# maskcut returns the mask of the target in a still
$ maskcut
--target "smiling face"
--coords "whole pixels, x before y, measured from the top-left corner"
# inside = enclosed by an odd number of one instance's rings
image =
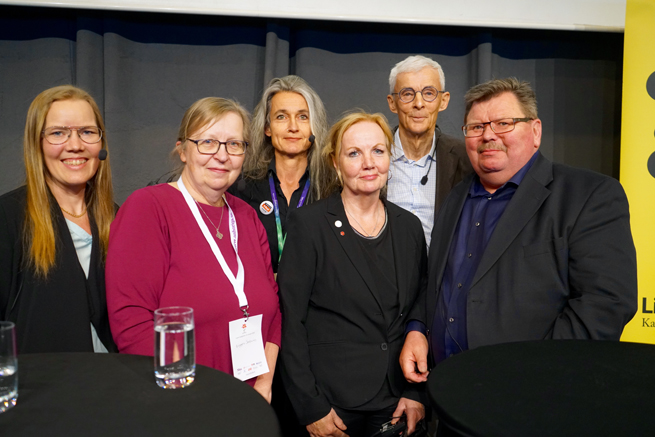
[[[94,144],[86,144],[79,137],[76,131],[72,131],[69,139],[62,144],[56,145],[51,144],[43,137],[41,141],[44,161],[47,171],[46,180],[51,191],[77,193],[84,190],[88,181],[95,175],[99,164],[97,157],[102,145],[100,141]],[[83,100],[63,100],[52,103],[45,120],[44,129],[59,126],[79,127],[98,126],[91,104]]]
[[[342,137],[341,148],[338,155],[338,162],[334,162],[335,167],[341,176],[343,183],[343,193],[347,195],[374,195],[378,196],[381,189],[386,184],[390,161],[388,148],[383,130],[375,122],[363,121],[355,124],[346,130]]]
[[[269,117],[269,124],[265,129],[265,134],[270,138],[275,151],[276,156],[282,155],[292,157],[303,154],[306,154],[311,145],[309,138],[311,134],[310,117],[308,105],[304,97],[296,92],[277,92],[271,99],[271,105]]]
[[[465,137],[467,153],[474,169],[478,175],[483,186],[491,193],[504,184],[525,165],[539,148],[541,136],[541,121],[537,119],[532,121],[516,123],[513,131],[501,134],[495,134],[487,124],[481,137]],[[517,98],[509,91],[485,101],[474,103],[467,117],[466,124],[483,123],[504,118],[523,118],[525,115]]]
[[[439,94],[433,102],[426,102],[421,93],[416,93],[414,100],[408,103],[403,102],[399,99],[397,94],[387,96],[390,110],[398,115],[399,129],[412,136],[432,136],[434,131],[439,112],[447,108],[450,96],[448,92]],[[410,88],[416,91],[420,91],[429,86],[435,87],[438,91],[443,91],[439,78],[438,71],[430,67],[426,67],[417,72],[398,73],[394,90],[395,94],[404,88]]]
[[[186,186],[193,197],[200,202],[215,205],[226,191],[235,181],[240,173],[245,155],[228,155],[224,144],[220,146],[218,152],[212,155],[199,154],[196,144],[186,140],[184,146],[181,142],[176,143],[180,151],[180,159],[186,164],[183,171],[182,176]],[[244,140],[243,129],[243,122],[241,116],[233,112],[228,112],[217,120],[189,135],[189,139],[214,139],[224,142],[228,140]]]

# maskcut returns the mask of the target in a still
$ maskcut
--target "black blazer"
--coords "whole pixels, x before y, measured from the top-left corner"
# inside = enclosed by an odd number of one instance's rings
[[[436,218],[443,203],[454,186],[455,186],[465,177],[473,172],[471,164],[466,151],[464,140],[444,134],[437,128],[435,142],[436,146],[435,155],[437,169],[437,173],[435,195],[435,212],[434,217]]]
[[[631,233],[627,198],[619,182],[601,174],[552,163],[541,154],[527,173],[499,221],[480,262],[467,296],[467,335],[470,348],[505,342],[547,339],[585,339],[618,340],[625,324],[635,315],[637,303],[636,255]],[[444,204],[433,229],[430,251],[429,283],[427,297],[417,306],[427,309],[427,326],[431,327],[450,246],[469,188],[475,179],[473,174],[454,189]]]
[[[64,217],[53,198],[52,216],[54,220],[56,243],[56,261],[46,280],[36,276],[34,271],[24,266],[22,232],[25,214],[26,190],[25,185],[0,197],[0,316],[16,323],[17,344],[19,353],[65,352],[93,352],[90,322],[94,326],[101,341],[110,352],[116,351],[109,327],[105,297],[104,268],[101,258],[98,231],[90,211],[89,215],[93,239],[88,281],[78,260],[76,251]]]
[[[287,391],[301,423],[306,425],[326,416],[333,405],[354,410],[376,396],[388,374],[394,395],[422,401],[422,386],[407,385],[398,362],[404,338],[405,325],[414,302],[426,283],[426,252],[424,236],[419,218],[390,202],[385,202],[388,212],[388,226],[391,233],[399,294],[399,310],[397,314],[383,314],[376,291],[375,282],[364,253],[346,217],[340,195],[336,195],[294,211],[289,217],[287,238],[278,276],[283,319],[281,356],[281,372]]]

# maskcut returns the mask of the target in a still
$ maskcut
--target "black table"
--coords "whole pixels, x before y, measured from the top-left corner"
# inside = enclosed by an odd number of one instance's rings
[[[565,436],[622,437],[655,436],[655,346],[646,344],[590,341],[564,341],[560,340],[502,344],[478,348],[449,358],[433,369],[428,380],[429,394],[444,429],[442,436],[473,436],[477,437],[512,436]]]
[[[17,405],[12,409],[0,415],[0,435],[5,436],[124,436],[199,436],[203,435],[244,437],[249,436],[281,436],[274,411],[260,395],[246,384],[225,373],[202,366],[197,366],[195,383],[183,389],[167,390],[158,387],[154,378],[152,357],[112,354],[72,353],[28,354],[19,356],[19,395]]]

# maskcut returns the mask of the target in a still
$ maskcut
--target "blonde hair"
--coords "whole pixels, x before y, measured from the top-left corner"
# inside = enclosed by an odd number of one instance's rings
[[[228,113],[235,113],[241,117],[243,125],[243,140],[249,143],[249,136],[250,118],[248,112],[237,102],[233,100],[217,97],[207,97],[199,100],[192,104],[187,110],[184,115],[178,131],[177,139],[181,144],[173,149],[172,153],[179,156],[179,150],[186,150],[186,140],[193,134],[204,127],[214,123]],[[186,165],[181,161],[174,173],[179,176]],[[251,153],[249,144],[246,149],[246,156]]]
[[[315,138],[309,149],[307,158],[311,182],[311,192],[313,200],[318,200],[325,196],[325,186],[329,184],[331,176],[329,168],[325,167],[321,155],[321,149],[325,143],[328,130],[326,110],[318,94],[299,76],[290,75],[280,78],[275,78],[270,81],[254,111],[251,133],[252,139],[251,153],[247,154],[244,162],[243,173],[245,177],[256,180],[264,179],[267,175],[268,167],[274,156],[274,149],[270,138],[265,134],[265,130],[270,124],[271,99],[279,92],[291,92],[299,94],[304,98],[308,106],[311,131]]]
[[[56,248],[55,227],[53,212],[56,202],[50,192],[47,183],[48,171],[44,163],[42,140],[42,132],[45,126],[45,121],[52,104],[57,101],[70,100],[80,100],[88,102],[94,113],[97,125],[103,132],[101,143],[102,149],[107,150],[107,143],[104,123],[99,109],[93,98],[85,91],[71,85],[64,85],[48,89],[40,93],[32,102],[27,113],[23,146],[27,191],[25,220],[23,230],[24,245],[27,265],[34,269],[37,275],[45,278],[55,263]],[[86,206],[97,226],[103,263],[107,252],[110,225],[115,215],[111,174],[109,158],[100,162],[97,172],[87,183],[85,194]]]
[[[354,125],[361,122],[371,122],[377,124],[382,130],[386,139],[385,144],[388,153],[391,155],[393,140],[393,134],[384,115],[380,113],[376,113],[372,114],[357,110],[358,111],[348,113],[335,123],[330,130],[326,146],[323,150],[323,159],[330,168],[334,168],[334,162],[338,162],[338,158],[342,147],[343,136],[348,129]],[[328,192],[334,192],[338,190],[342,184],[342,181],[336,177],[332,177],[328,188]]]

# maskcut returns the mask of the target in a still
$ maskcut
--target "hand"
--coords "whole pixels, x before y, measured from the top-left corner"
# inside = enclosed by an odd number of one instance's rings
[[[406,379],[411,383],[419,383],[427,381],[428,371],[427,363],[428,347],[427,338],[420,332],[416,331],[412,331],[407,334],[399,359],[401,368]]]
[[[328,415],[306,427],[311,437],[349,437],[344,432],[347,428],[341,419],[333,409],[331,409]]]
[[[392,424],[396,424],[404,413],[406,417],[407,427],[407,431],[406,435],[410,435],[415,431],[417,422],[425,417],[425,410],[424,405],[419,402],[411,400],[407,398],[401,398],[398,403],[397,407],[393,414],[394,419],[392,420]]]
[[[258,377],[255,383],[254,388],[259,394],[263,396],[266,401],[270,404],[272,396],[272,386],[271,381],[267,381],[266,379],[261,379]]]

